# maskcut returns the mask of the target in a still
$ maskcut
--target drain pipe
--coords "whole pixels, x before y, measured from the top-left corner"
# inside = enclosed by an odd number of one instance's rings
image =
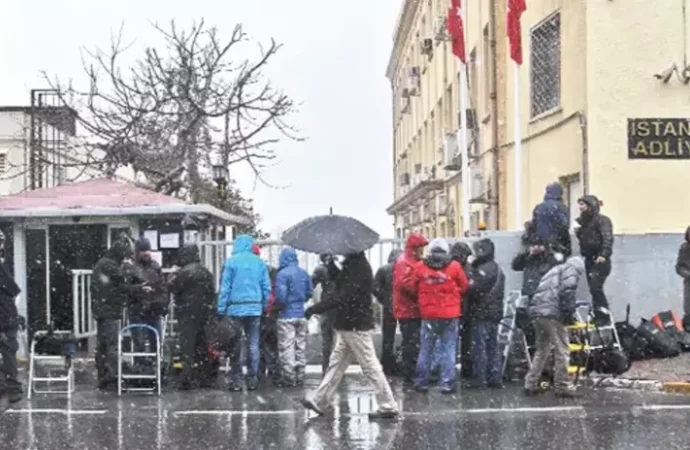
[[[491,147],[491,151],[493,154],[492,168],[493,176],[493,185],[494,199],[487,199],[493,203],[494,221],[496,231],[500,229],[500,185],[499,180],[500,166],[499,162],[500,148],[499,150],[498,105],[497,99],[498,91],[498,78],[497,73],[498,69],[497,44],[496,33],[497,35],[497,20],[496,1],[489,1],[489,10],[490,48],[492,64],[491,79],[491,89],[490,96],[492,120]]]
[[[589,160],[588,141],[587,122],[585,114],[583,111],[579,111],[578,114],[582,144],[582,177],[583,191],[584,195],[589,195]]]

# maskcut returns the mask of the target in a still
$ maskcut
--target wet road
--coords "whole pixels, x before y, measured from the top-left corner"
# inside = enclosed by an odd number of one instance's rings
[[[487,393],[468,391],[451,398],[434,392],[425,395],[403,391],[400,386],[394,386],[405,415],[398,421],[370,422],[365,414],[375,407],[374,399],[360,376],[350,374],[341,388],[333,418],[315,418],[304,411],[297,402],[303,391],[264,389],[251,393],[231,393],[218,390],[165,394],[161,399],[140,394],[123,395],[102,394],[81,386],[71,401],[57,396],[36,398],[13,406],[0,415],[0,449],[77,449],[150,450],[252,449],[307,450],[392,449],[535,450],[650,450],[659,449],[670,450],[690,448],[690,432],[685,431],[690,420],[690,398],[652,393],[591,391],[583,400],[558,400],[550,396],[533,399],[521,397],[517,388]],[[312,388],[319,380],[313,377],[308,384]]]

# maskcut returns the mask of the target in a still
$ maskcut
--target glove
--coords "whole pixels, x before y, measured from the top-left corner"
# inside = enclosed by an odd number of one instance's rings
[[[17,318],[17,322],[19,330],[24,331],[26,331],[27,327],[27,322],[25,317],[23,316],[18,316]]]
[[[310,307],[305,311],[304,316],[305,314],[305,319],[309,320],[314,314],[312,308]]]

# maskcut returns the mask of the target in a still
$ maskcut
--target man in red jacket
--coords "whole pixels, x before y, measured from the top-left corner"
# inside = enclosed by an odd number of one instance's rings
[[[434,348],[438,342],[439,347],[441,368],[440,386],[442,394],[450,394],[455,392],[457,346],[460,324],[462,296],[468,289],[468,280],[460,264],[451,258],[448,243],[442,239],[434,239],[430,244],[430,255],[414,268],[412,277],[417,296],[422,323],[421,328],[421,346],[414,380],[415,388],[419,391],[426,392],[428,388],[428,381]]]
[[[407,238],[404,253],[396,261],[393,270],[393,311],[395,319],[399,321],[402,338],[402,364],[401,371],[406,384],[412,384],[414,373],[416,369],[420,343],[420,330],[421,322],[415,289],[413,275],[414,269],[421,259],[424,247],[429,243],[422,234],[412,233]]]

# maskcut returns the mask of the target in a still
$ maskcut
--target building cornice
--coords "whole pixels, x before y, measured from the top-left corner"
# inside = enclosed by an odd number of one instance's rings
[[[398,18],[394,33],[393,42],[393,46],[386,71],[386,77],[393,82],[401,58],[401,54],[404,49],[404,45],[409,35],[418,4],[420,0],[404,0],[403,8]]]

